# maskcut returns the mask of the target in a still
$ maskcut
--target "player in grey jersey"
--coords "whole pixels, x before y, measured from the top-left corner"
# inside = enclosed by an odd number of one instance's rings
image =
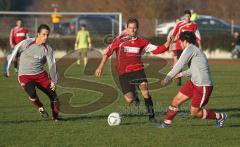
[[[193,32],[185,31],[180,34],[181,45],[184,50],[180,58],[171,71],[167,75],[163,81],[162,79],[161,85],[167,85],[174,78],[185,76],[191,76],[191,80],[187,81],[180,89],[177,95],[173,99],[167,111],[165,119],[163,122],[157,125],[157,128],[165,128],[169,127],[177,113],[181,104],[187,100],[191,99],[191,115],[199,118],[206,119],[216,119],[216,127],[219,128],[223,126],[223,123],[227,116],[225,113],[218,113],[214,112],[209,109],[203,108],[208,102],[208,101],[213,89],[213,84],[207,59],[203,51],[196,46],[196,38]],[[187,63],[191,62],[190,67],[187,71],[180,72],[184,65],[189,64]]]
[[[56,67],[55,59],[53,54],[53,50],[50,46],[46,44],[50,32],[50,28],[47,25],[43,24],[38,27],[37,34],[36,38],[27,39],[19,43],[15,48],[12,54],[8,60],[6,71],[6,76],[8,77],[10,76],[9,71],[10,64],[13,59],[17,53],[20,53],[18,78],[19,82],[28,95],[33,104],[38,108],[40,113],[42,117],[47,118],[48,114],[39,99],[36,92],[36,87],[43,91],[49,98],[50,100],[52,111],[52,116],[53,120],[58,121],[59,119],[58,113],[59,111],[58,104],[58,100],[56,92],[56,84],[58,79],[58,75]],[[44,69],[44,65],[46,62],[48,63],[49,71],[50,79],[47,73]]]

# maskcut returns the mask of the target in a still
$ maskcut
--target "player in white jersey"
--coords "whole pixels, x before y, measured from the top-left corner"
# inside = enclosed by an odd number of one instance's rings
[[[7,70],[6,76],[10,77],[9,69],[11,62],[17,54],[20,54],[19,62],[19,66],[18,79],[20,84],[26,92],[28,94],[29,98],[33,104],[37,107],[42,117],[47,118],[48,114],[45,109],[43,105],[40,101],[36,92],[36,87],[41,90],[49,97],[52,110],[52,117],[55,122],[59,120],[58,112],[59,112],[58,104],[58,100],[56,92],[56,85],[58,78],[58,73],[57,73],[55,60],[53,54],[53,50],[50,46],[46,44],[50,32],[50,28],[47,25],[43,24],[38,27],[37,34],[36,38],[27,39],[23,41],[16,45],[11,56],[8,60],[6,72]],[[44,70],[44,65],[47,61],[48,64],[50,77],[49,79],[48,73]]]
[[[174,78],[185,76],[190,76],[191,80],[187,81],[180,89],[177,95],[173,99],[167,111],[165,119],[161,124],[157,125],[158,128],[165,128],[169,127],[177,113],[179,109],[180,105],[186,101],[191,99],[191,115],[198,118],[207,119],[216,119],[216,127],[219,128],[223,126],[223,123],[227,116],[225,113],[216,113],[209,109],[202,108],[207,104],[213,89],[213,83],[211,77],[210,70],[206,56],[201,49],[196,46],[196,39],[195,34],[191,31],[185,31],[180,34],[180,38],[181,44],[184,50],[180,58],[171,71],[167,75],[161,83],[163,86],[168,84]],[[183,67],[190,62],[191,60],[191,64],[188,70],[180,72]]]

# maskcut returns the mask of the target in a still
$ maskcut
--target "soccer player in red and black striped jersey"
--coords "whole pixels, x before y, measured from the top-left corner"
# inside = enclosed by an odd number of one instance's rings
[[[116,55],[116,70],[119,76],[119,80],[122,91],[125,99],[128,103],[132,103],[139,100],[136,93],[136,87],[139,88],[144,98],[146,108],[149,115],[149,121],[154,122],[156,121],[154,113],[153,104],[151,96],[149,93],[148,88],[146,75],[145,75],[143,62],[141,61],[141,57],[143,53],[147,52],[151,52],[154,54],[159,54],[167,51],[170,43],[169,39],[164,45],[156,46],[152,44],[148,41],[143,38],[138,36],[137,34],[139,23],[137,19],[129,19],[127,23],[126,33],[120,35],[116,37],[114,41],[108,47],[106,52],[103,56],[102,60],[99,66],[96,70],[95,74],[98,78],[101,74],[107,60],[115,51]]]

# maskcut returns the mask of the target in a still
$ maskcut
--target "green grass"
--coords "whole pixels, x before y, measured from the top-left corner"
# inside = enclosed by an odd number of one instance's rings
[[[240,142],[239,138],[240,134],[240,75],[240,65],[215,64],[211,65],[212,75],[215,85],[213,92],[207,107],[212,108],[217,111],[225,111],[229,116],[224,127],[220,129],[215,129],[213,120],[206,120],[196,119],[189,116],[189,103],[183,104],[182,109],[186,111],[180,113],[174,121],[172,128],[166,129],[157,129],[147,122],[147,118],[142,115],[132,116],[133,113],[144,113],[144,105],[142,100],[140,109],[134,107],[128,107],[124,101],[120,93],[117,101],[105,108],[93,113],[84,115],[71,115],[61,114],[63,121],[57,123],[50,120],[43,120],[39,115],[37,110],[32,106],[25,93],[19,85],[15,74],[8,79],[0,76],[0,146],[77,146],[156,146],[232,146],[239,146]],[[156,110],[158,113],[157,118],[160,122],[164,117],[163,114],[168,106],[172,98],[178,92],[178,88],[175,82],[169,86],[158,90],[150,91],[154,101]],[[80,106],[95,101],[101,94],[99,93],[77,89],[58,87],[58,93],[60,94],[66,91],[71,91],[75,94],[71,101],[72,106]],[[68,76],[100,82],[116,87],[112,80],[108,66],[104,72],[102,78],[99,79],[92,76],[84,76],[79,66],[72,66],[66,74]],[[115,127],[109,127],[106,120],[109,113],[120,110],[125,114],[122,120],[122,124]],[[50,113],[48,98],[40,92],[38,92],[40,98]],[[170,68],[165,68],[163,71],[167,72]]]

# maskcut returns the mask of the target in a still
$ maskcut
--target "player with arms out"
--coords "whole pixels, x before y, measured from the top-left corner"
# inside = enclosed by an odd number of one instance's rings
[[[184,13],[184,19],[181,21],[176,21],[176,24],[171,33],[169,36],[170,37],[172,41],[176,43],[173,50],[174,54],[176,57],[174,65],[180,57],[183,51],[183,48],[181,46],[179,37],[181,32],[187,31],[191,31],[195,33],[197,43],[199,48],[202,48],[201,43],[201,39],[199,31],[196,23],[191,21],[190,22],[191,15],[191,11],[189,10],[185,10]],[[178,78],[178,83],[177,85],[181,86],[181,78]]]
[[[59,110],[58,105],[58,100],[56,92],[56,84],[58,79],[58,75],[56,67],[55,59],[53,55],[53,50],[50,46],[46,44],[50,32],[50,28],[47,25],[43,24],[38,27],[37,34],[36,38],[31,38],[27,39],[16,45],[11,56],[8,61],[7,66],[7,76],[10,76],[9,72],[9,68],[10,64],[14,57],[18,54],[20,55],[19,62],[19,67],[18,78],[19,82],[28,95],[31,101],[38,109],[42,117],[47,118],[48,114],[45,109],[43,105],[40,101],[38,96],[36,92],[36,87],[41,90],[49,97],[51,104],[53,120],[58,122],[59,118],[58,114]],[[44,65],[47,61],[49,69],[50,78],[49,79],[48,74],[44,69]]]
[[[153,45],[149,42],[143,38],[138,36],[137,31],[138,33],[139,23],[137,19],[129,19],[126,28],[126,32],[116,37],[113,42],[109,45],[105,54],[104,54],[100,64],[96,70],[95,74],[98,78],[100,76],[107,60],[115,51],[116,55],[116,70],[119,76],[119,80],[122,92],[123,92],[125,100],[130,104],[132,103],[139,104],[139,100],[137,94],[136,87],[139,88],[144,99],[147,112],[149,115],[149,122],[156,122],[153,105],[152,98],[149,93],[148,86],[148,82],[144,70],[144,66],[141,60],[141,57],[144,52],[151,52],[154,54],[159,54],[168,50],[170,39],[163,45],[157,46]]]
[[[180,34],[179,38],[181,42],[181,45],[184,50],[180,58],[171,71],[167,75],[164,80],[162,80],[161,84],[166,85],[171,82],[172,79],[184,76],[190,76],[191,80],[187,81],[180,89],[176,96],[173,99],[167,111],[166,116],[164,121],[156,126],[159,128],[167,128],[171,126],[172,121],[176,115],[178,111],[181,104],[190,99],[191,99],[191,115],[198,118],[207,119],[216,119],[216,127],[218,128],[222,127],[224,122],[227,117],[227,113],[216,113],[209,109],[202,108],[207,104],[213,89],[213,84],[210,72],[208,61],[206,56],[201,49],[196,46],[196,38],[194,33],[189,31],[185,31]],[[189,63],[191,60],[191,64],[188,70],[180,72],[184,65]]]

